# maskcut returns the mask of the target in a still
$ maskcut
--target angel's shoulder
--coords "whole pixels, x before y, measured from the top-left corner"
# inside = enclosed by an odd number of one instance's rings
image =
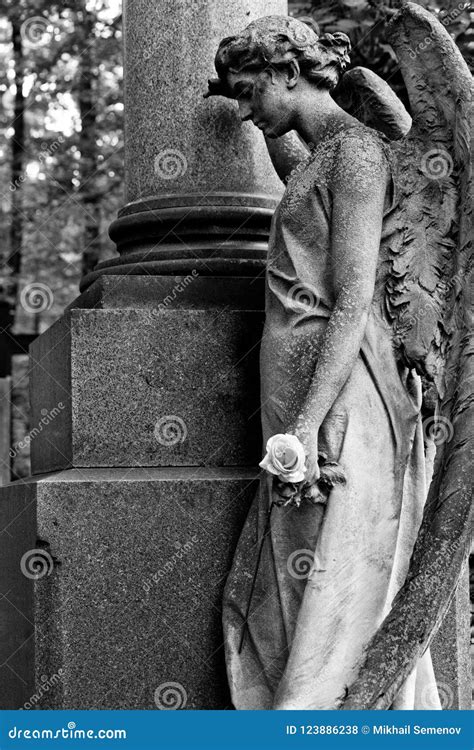
[[[337,142],[340,152],[348,148],[355,149],[362,155],[368,151],[372,153],[378,152],[384,154],[390,142],[384,134],[377,130],[362,123],[353,124],[340,129],[337,134]]]
[[[393,153],[391,149],[389,140],[382,134],[367,126],[360,124],[339,132],[332,162],[331,177],[331,184],[336,187],[344,187],[348,190],[368,189],[370,185],[383,185],[387,183],[393,170]]]

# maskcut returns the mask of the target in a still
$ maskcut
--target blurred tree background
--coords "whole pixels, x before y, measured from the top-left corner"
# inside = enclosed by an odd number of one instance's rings
[[[123,118],[121,47],[121,9],[119,0],[63,0],[59,3],[43,0],[1,0],[0,7],[0,212],[1,252],[0,301],[3,330],[7,325],[17,334],[35,334],[45,329],[77,294],[78,281],[82,273],[94,266],[98,259],[115,253],[106,229],[120,204],[123,174],[122,158]]]
[[[17,446],[28,433],[28,366],[26,354],[29,342],[58,318],[64,309],[77,295],[80,276],[97,262],[116,253],[107,230],[122,202],[123,164],[123,100],[122,96],[121,1],[113,0],[0,0],[0,455],[2,451],[2,424],[12,423],[13,444]],[[405,93],[394,55],[385,40],[386,12],[378,0],[294,0],[289,3],[290,14],[312,18],[322,32],[345,31],[353,42],[352,65],[365,65],[385,78],[403,98]],[[464,0],[420,0],[441,19],[472,66],[474,44],[470,10]],[[15,449],[10,461],[0,460],[0,480],[29,474],[28,446]],[[12,374],[12,383],[1,381]]]
[[[297,0],[289,3],[293,15],[312,19],[323,33],[345,32],[352,41],[351,67],[362,66],[368,68],[387,80],[408,107],[408,102],[402,77],[393,51],[387,42],[385,34],[386,26],[390,17],[386,10],[395,8],[396,4],[389,1],[375,0]],[[440,20],[455,41],[472,71],[474,67],[474,9],[469,0],[414,0],[420,5],[426,8]]]
[[[99,260],[116,254],[107,229],[122,201],[123,165],[123,124],[121,14],[121,0],[0,0],[0,445],[0,483],[29,475],[29,449],[28,346],[35,336],[51,325],[78,293],[79,278]]]
[[[115,253],[106,231],[121,202],[123,173],[122,146],[123,110],[121,52],[121,0],[0,0],[0,230],[1,234],[0,329],[31,335],[45,330],[77,293],[78,279],[98,261]],[[292,15],[312,17],[322,32],[345,31],[353,41],[352,65],[365,65],[387,79],[403,98],[403,84],[393,53],[385,39],[386,15],[378,0],[299,0],[288,3]],[[468,61],[473,62],[474,41],[468,4],[461,0],[421,0],[445,24]]]

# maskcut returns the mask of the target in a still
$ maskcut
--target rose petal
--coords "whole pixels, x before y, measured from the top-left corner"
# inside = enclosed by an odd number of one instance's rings
[[[291,482],[297,483],[303,481],[305,478],[306,467],[303,467],[303,469],[291,473],[284,476],[284,479],[281,474],[279,476],[282,481]]]
[[[271,474],[278,475],[283,482],[298,482],[303,481],[306,470],[305,463],[305,454],[303,446],[299,440],[295,435],[285,434],[276,434],[267,440],[267,454],[259,465]]]
[[[274,467],[269,456],[267,454],[259,464],[259,466],[270,473],[276,475],[278,474],[278,472]]]
[[[284,465],[277,459],[272,456],[271,456],[269,460],[271,461],[275,469],[279,472],[285,473],[286,469]]]
[[[293,468],[298,462],[299,457],[298,452],[295,447],[289,444],[289,442],[282,439],[277,444],[273,446],[272,457],[275,462],[278,461],[284,468],[289,469]]]

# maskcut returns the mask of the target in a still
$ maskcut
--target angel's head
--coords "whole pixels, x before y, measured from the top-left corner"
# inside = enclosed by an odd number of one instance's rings
[[[223,39],[220,44],[215,59],[215,65],[218,77],[209,81],[209,95],[221,95],[237,99],[242,120],[251,120],[268,136],[277,137],[291,130],[298,101],[307,91],[308,87],[325,94],[335,87],[349,60],[350,40],[344,33],[318,35],[315,29],[292,17],[280,16],[265,16],[253,22],[237,35]]]

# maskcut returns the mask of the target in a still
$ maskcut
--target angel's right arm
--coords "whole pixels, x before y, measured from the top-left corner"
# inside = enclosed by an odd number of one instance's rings
[[[278,138],[265,138],[268,150],[274,167],[280,179],[284,182],[294,168],[309,156],[309,149],[294,130],[288,133]]]

